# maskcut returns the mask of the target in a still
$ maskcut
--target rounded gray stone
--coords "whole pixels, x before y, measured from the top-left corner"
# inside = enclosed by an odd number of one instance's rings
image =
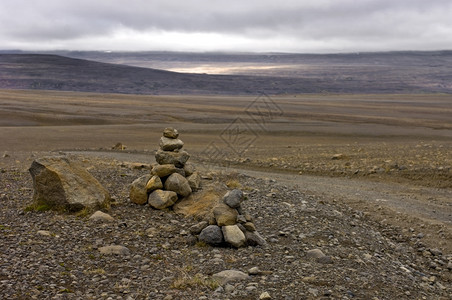
[[[233,189],[235,190],[229,191],[225,194],[223,198],[223,202],[232,208],[239,208],[244,196],[242,191],[237,189]]]
[[[216,225],[209,225],[200,232],[198,239],[201,241],[213,246],[217,246],[223,243],[224,241],[223,235],[222,231],[220,227]]]

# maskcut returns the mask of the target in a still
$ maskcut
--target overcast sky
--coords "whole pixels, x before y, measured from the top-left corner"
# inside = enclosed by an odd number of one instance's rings
[[[302,52],[307,53],[406,50],[437,50],[452,49],[452,0],[255,0],[185,0],[180,1],[164,0],[0,0],[0,49],[43,50],[89,50],[116,51],[120,50],[139,51],[151,50],[204,51]]]

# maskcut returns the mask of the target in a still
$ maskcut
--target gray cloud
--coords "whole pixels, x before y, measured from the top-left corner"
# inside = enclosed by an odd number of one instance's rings
[[[187,49],[168,49],[173,50],[211,50],[216,47],[206,37],[213,34],[219,42],[217,50],[230,44],[230,50],[269,51],[325,51],[414,50],[452,49],[452,2],[448,0],[359,0],[270,1],[266,0],[235,1],[196,0],[192,1],[148,0],[1,0],[0,5],[0,42],[4,49],[22,47],[31,49],[75,47],[82,49],[97,49],[106,43],[112,50],[140,50],[178,47]],[[184,35],[189,42],[191,37],[201,39],[184,44]],[[175,36],[182,37],[180,41],[170,41]],[[222,36],[226,45],[221,44]]]

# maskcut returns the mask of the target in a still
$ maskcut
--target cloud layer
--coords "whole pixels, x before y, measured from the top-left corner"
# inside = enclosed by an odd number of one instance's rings
[[[194,0],[190,1],[148,0],[1,0],[0,5],[0,49],[48,50],[55,49],[86,50],[168,50],[191,51],[213,51],[217,50],[240,51],[327,52],[452,49],[452,2],[448,0],[342,0],[282,1],[254,0],[242,1]]]

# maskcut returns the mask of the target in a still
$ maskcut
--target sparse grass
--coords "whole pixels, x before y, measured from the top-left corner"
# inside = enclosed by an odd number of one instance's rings
[[[226,184],[229,188],[234,189],[238,189],[242,188],[242,186],[238,179],[230,179],[228,180],[227,180]]]
[[[48,211],[53,209],[53,207],[47,204],[43,203],[32,203],[32,204],[24,208],[25,213],[26,212],[30,212],[32,211],[37,212],[41,212]]]
[[[86,207],[84,208],[79,211],[75,213],[75,216],[81,218],[86,218],[92,211],[92,210]]]
[[[0,230],[7,230],[11,229],[9,226],[1,225],[0,226]]]
[[[237,262],[237,258],[232,255],[228,255],[225,260],[227,263],[233,263]]]
[[[203,241],[200,241],[196,242],[195,246],[199,248],[204,248],[208,247],[208,244]]]
[[[154,260],[161,261],[159,260],[164,260],[164,257],[162,255],[158,254],[155,254],[150,257],[150,258]]]
[[[71,268],[67,267],[69,266],[66,266],[64,262],[60,262],[59,265],[64,268],[65,268],[65,271],[71,271]]]
[[[175,278],[171,285],[171,288],[182,290],[189,289],[187,288],[194,289],[203,288],[207,288],[211,290],[215,290],[219,285],[218,281],[207,276],[198,273],[191,277],[187,272],[181,271],[181,274]]]

